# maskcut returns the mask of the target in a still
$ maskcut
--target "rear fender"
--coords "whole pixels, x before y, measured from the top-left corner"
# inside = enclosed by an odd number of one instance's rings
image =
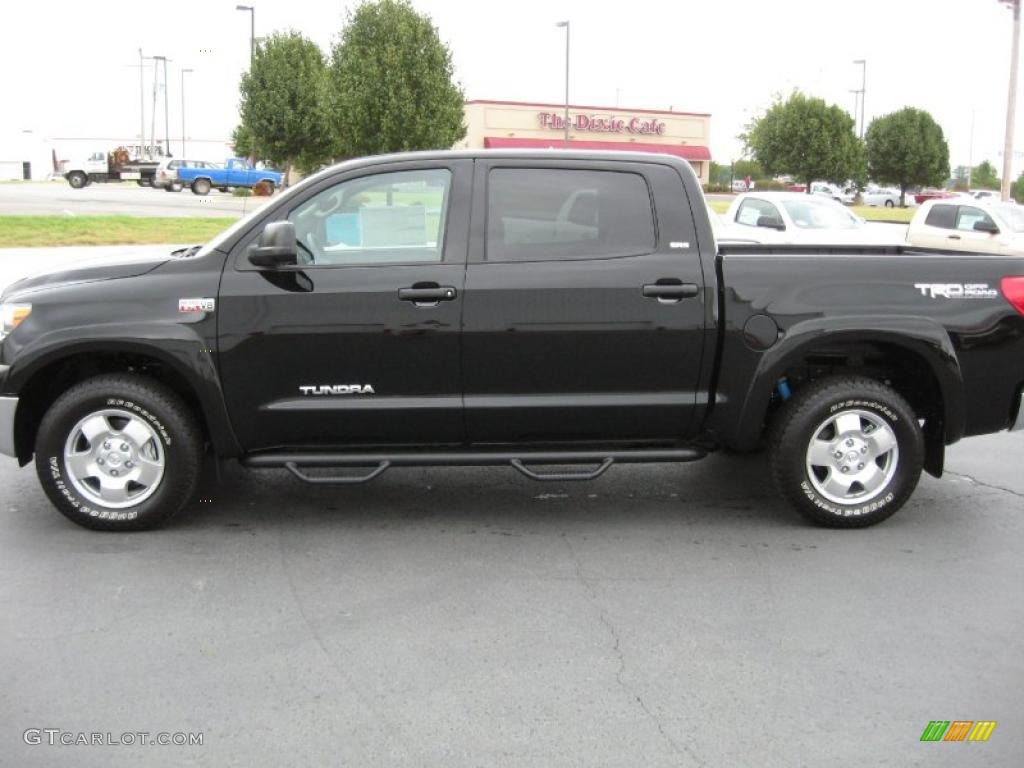
[[[762,355],[746,392],[733,392],[742,402],[736,414],[736,429],[729,443],[742,450],[755,447],[762,433],[771,398],[780,377],[810,351],[816,347],[871,342],[905,350],[923,359],[937,381],[942,398],[943,433],[938,436],[940,445],[953,443],[962,437],[965,428],[964,389],[961,371],[952,341],[942,325],[925,318],[898,316],[849,316],[808,319],[791,326],[781,341]],[[937,460],[941,469],[941,453]]]

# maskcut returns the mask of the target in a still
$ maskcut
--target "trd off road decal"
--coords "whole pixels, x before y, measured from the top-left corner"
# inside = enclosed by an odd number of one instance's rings
[[[993,299],[999,297],[999,291],[986,283],[915,283],[914,287],[924,296],[934,299]]]

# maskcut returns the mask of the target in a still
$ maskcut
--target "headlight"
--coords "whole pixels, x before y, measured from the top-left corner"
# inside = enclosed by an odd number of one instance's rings
[[[0,341],[10,333],[28,317],[32,310],[31,304],[25,303],[4,303],[0,305]]]

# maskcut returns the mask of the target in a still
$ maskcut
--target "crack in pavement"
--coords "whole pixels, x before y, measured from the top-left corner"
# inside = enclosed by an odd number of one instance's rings
[[[689,756],[701,766],[706,764],[688,744],[679,744],[666,730],[661,720],[649,707],[640,694],[635,691],[624,679],[626,664],[625,657],[621,647],[621,638],[618,631],[599,602],[596,590],[592,582],[583,575],[581,562],[567,535],[563,531],[562,536],[574,564],[576,580],[582,585],[588,600],[598,612],[599,620],[611,636],[613,643],[612,650],[619,662],[615,677],[617,684],[628,696],[634,700],[641,710],[654,725],[663,739],[679,757]]]
[[[945,470],[945,473],[957,477],[963,478],[976,485],[1007,493],[1016,497],[1024,499],[1024,493],[1016,491],[1012,489],[978,480],[978,479],[969,475]]]

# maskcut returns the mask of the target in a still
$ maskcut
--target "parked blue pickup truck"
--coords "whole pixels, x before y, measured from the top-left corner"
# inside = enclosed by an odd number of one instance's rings
[[[282,173],[268,169],[256,169],[245,159],[231,158],[224,163],[223,167],[178,168],[178,177],[184,185],[188,185],[194,194],[205,195],[214,187],[224,191],[234,187],[242,187],[251,188],[263,180],[276,188],[280,187],[282,180]]]

